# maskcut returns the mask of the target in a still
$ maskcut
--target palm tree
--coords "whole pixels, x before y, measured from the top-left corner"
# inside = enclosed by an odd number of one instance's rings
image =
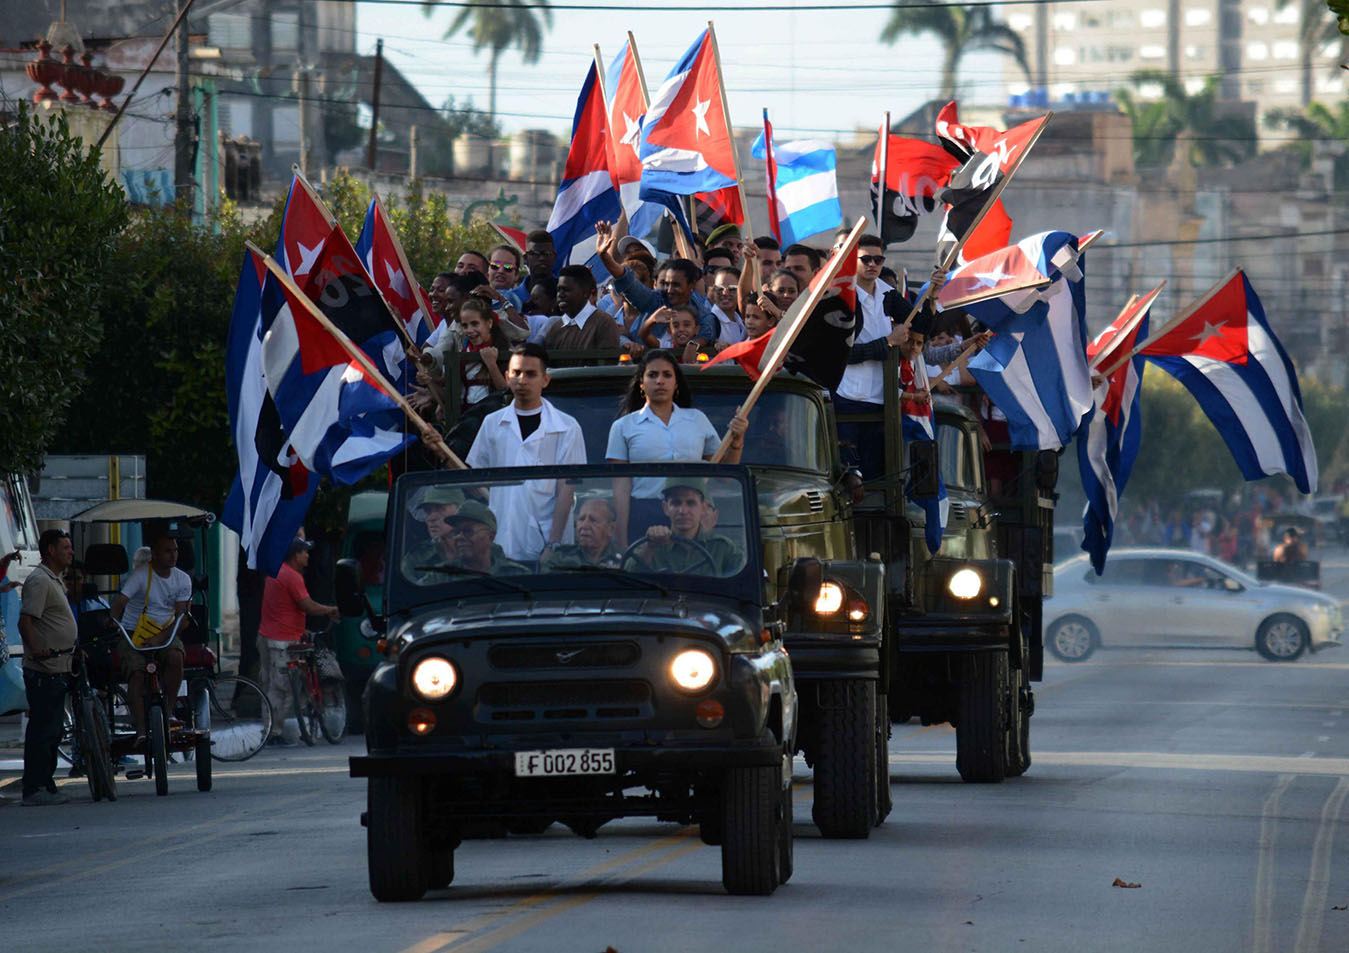
[[[977,50],[992,50],[1013,58],[1030,81],[1030,70],[1021,36],[1005,24],[995,19],[991,8],[901,4],[897,2],[879,39],[892,46],[902,35],[934,33],[943,47],[943,60],[940,97],[953,100],[956,92],[958,66],[964,55]]]
[[[1130,78],[1134,86],[1155,84],[1161,88],[1162,96],[1156,100],[1137,100],[1129,89],[1116,90],[1116,99],[1133,123],[1135,163],[1142,168],[1168,165],[1175,156],[1177,140],[1184,134],[1188,151],[1184,158],[1193,166],[1233,165],[1255,154],[1257,137],[1255,122],[1248,116],[1224,115],[1219,108],[1220,77],[1210,76],[1202,89],[1193,94],[1187,92],[1181,80],[1163,69],[1135,72]]]
[[[544,31],[551,27],[552,12],[547,0],[528,2],[521,0],[491,0],[487,2],[469,1],[458,13],[445,32],[444,38],[448,39],[467,28],[477,54],[485,48],[489,51],[488,79],[489,83],[489,119],[494,121],[496,116],[497,69],[500,55],[513,45],[519,48],[526,64],[536,63],[541,55]],[[423,4],[423,11],[428,17],[435,8],[436,4]]]
[[[1299,138],[1291,147],[1302,156],[1304,168],[1310,165],[1316,142],[1342,143],[1349,139],[1349,102],[1341,102],[1332,108],[1319,103],[1311,103],[1303,110],[1284,109],[1274,110],[1266,114],[1266,121],[1269,125],[1290,130]],[[1334,188],[1339,189],[1349,187],[1349,150],[1334,156]]]
[[[1325,0],[1281,0],[1278,8],[1282,10],[1295,5],[1299,6],[1299,32],[1298,36],[1301,89],[1300,103],[1305,107],[1311,103],[1313,92],[1314,61],[1319,50],[1327,44],[1341,39],[1335,18],[1327,16],[1328,10]],[[1336,60],[1330,67],[1339,70],[1339,64]]]

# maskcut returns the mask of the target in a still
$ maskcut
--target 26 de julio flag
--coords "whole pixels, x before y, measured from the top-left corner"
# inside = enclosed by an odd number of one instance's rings
[[[1141,352],[1148,360],[1176,378],[1193,395],[1222,436],[1247,481],[1279,473],[1288,473],[1301,493],[1314,493],[1318,482],[1318,460],[1306,420],[1295,367],[1270,326],[1260,302],[1244,272],[1238,269],[1228,280],[1213,290],[1187,318],[1149,343]]]
[[[951,173],[961,165],[941,146],[921,140],[891,134],[885,157],[886,184],[882,195],[879,184],[883,143],[878,139],[871,170],[871,200],[874,218],[886,242],[902,242],[911,238],[917,227],[919,216],[933,212],[938,204],[937,196],[947,184]]]
[[[590,265],[596,254],[596,223],[600,221],[617,221],[622,211],[619,194],[615,186],[609,165],[612,149],[609,139],[609,126],[596,67],[592,62],[578,98],[569,150],[557,196],[547,226],[557,253],[556,270],[570,264]]]
[[[639,153],[642,163],[641,193],[644,197],[650,192],[683,195],[715,191],[736,185],[734,147],[721,99],[720,84],[710,30],[705,30],[679,60],[652,99],[642,126]]]

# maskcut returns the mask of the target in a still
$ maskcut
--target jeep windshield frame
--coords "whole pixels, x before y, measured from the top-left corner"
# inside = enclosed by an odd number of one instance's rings
[[[759,605],[764,597],[756,489],[751,471],[745,466],[702,463],[604,464],[569,466],[495,468],[414,472],[400,477],[391,493],[387,518],[386,610],[391,617],[436,604],[484,600],[653,598],[716,597]],[[730,543],[714,553],[721,561],[715,566],[704,559],[699,548],[673,544],[669,551],[688,549],[682,571],[624,562],[602,573],[541,568],[537,562],[518,562],[511,573],[484,579],[479,573],[415,572],[424,562],[428,540],[424,529],[425,513],[418,514],[430,490],[467,491],[556,480],[582,492],[613,487],[616,480],[679,481],[706,481],[707,492],[714,496],[719,521],[712,531]],[[569,520],[574,521],[584,496],[573,502]]]

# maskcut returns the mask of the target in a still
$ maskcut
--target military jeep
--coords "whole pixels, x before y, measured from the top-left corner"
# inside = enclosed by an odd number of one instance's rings
[[[700,464],[602,465],[423,472],[401,476],[388,499],[385,604],[379,615],[365,602],[355,561],[339,562],[336,589],[343,614],[365,613],[379,632],[381,661],[367,682],[364,698],[367,754],[350,759],[351,775],[368,779],[368,861],[370,890],[381,901],[411,901],[454,880],[454,851],[464,837],[494,833],[535,834],[558,822],[589,838],[607,821],[632,815],[700,825],[702,840],[721,847],[723,884],[733,894],[769,894],[792,874],[792,754],[796,745],[797,705],[791,667],[783,642],[785,603],[812,603],[820,598],[820,579],[804,561],[779,594],[766,594],[754,481],[746,468]],[[622,547],[592,532],[533,561],[510,560],[495,543],[497,491],[573,494],[573,509],[612,515],[612,495],[644,479],[662,486],[670,533]],[[719,514],[714,528],[702,523],[709,502]]]

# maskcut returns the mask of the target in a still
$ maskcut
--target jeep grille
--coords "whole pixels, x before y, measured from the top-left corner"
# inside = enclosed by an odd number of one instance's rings
[[[494,668],[511,670],[518,669],[571,669],[632,666],[640,657],[640,647],[634,642],[622,641],[585,644],[550,643],[546,644],[500,644],[492,646],[489,652],[489,662]]]
[[[651,692],[648,683],[638,680],[580,680],[570,681],[504,683],[486,683],[479,689],[476,711],[478,720],[483,722],[636,718],[652,715]]]

